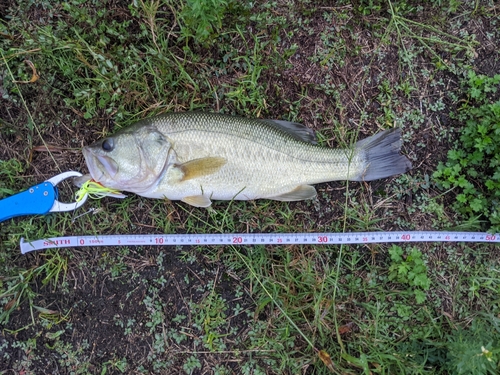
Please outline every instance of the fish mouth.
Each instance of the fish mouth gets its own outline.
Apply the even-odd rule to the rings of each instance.
[[[107,177],[113,179],[118,172],[118,165],[112,158],[105,156],[98,155],[94,154],[91,150],[86,147],[84,147],[82,151],[90,174],[95,181],[100,182]]]

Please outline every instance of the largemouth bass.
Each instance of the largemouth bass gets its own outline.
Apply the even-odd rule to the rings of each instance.
[[[313,131],[302,125],[285,121],[250,119],[214,113],[187,112],[166,114],[142,120],[137,123],[82,149],[91,177],[106,187],[135,193],[144,197],[180,200],[196,207],[209,207],[212,200],[240,200],[269,199],[284,201],[296,201],[315,198],[316,191],[312,184],[336,180],[369,181],[404,173],[412,167],[410,161],[400,153],[401,141],[401,131],[396,127],[357,142],[352,149],[334,149],[317,146]]]

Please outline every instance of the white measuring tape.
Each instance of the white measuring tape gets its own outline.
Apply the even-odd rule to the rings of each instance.
[[[55,248],[102,246],[160,246],[175,245],[179,246],[186,245],[264,245],[271,244],[276,245],[309,244],[323,245],[334,244],[398,243],[405,242],[481,242],[500,243],[500,235],[481,232],[412,231],[400,231],[396,232],[362,232],[340,233],[254,233],[220,234],[162,234],[130,235],[105,235],[57,237],[31,241],[26,241],[22,238],[20,244],[22,255],[30,251]]]

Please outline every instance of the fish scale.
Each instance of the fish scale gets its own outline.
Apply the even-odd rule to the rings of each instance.
[[[206,176],[196,182],[207,188],[214,199],[238,199],[236,194],[243,189],[241,194],[255,199],[267,195],[277,195],[290,187],[306,183],[316,183],[338,179],[346,179],[348,162],[345,151],[325,148],[299,141],[285,133],[271,127],[261,121],[242,118],[222,117],[231,121],[216,121],[221,117],[211,114],[197,114],[195,121],[191,122],[187,116],[182,120],[176,121],[174,126],[168,121],[169,117],[165,115],[164,120],[155,122],[155,126],[172,140],[174,148],[181,162],[213,155],[222,156],[228,159],[228,164],[224,166],[218,174]],[[244,184],[251,178],[260,176],[265,177],[263,182],[250,187]],[[210,187],[220,185],[233,185],[232,189],[226,188],[223,194],[219,193],[217,188]],[[332,160],[337,162],[337,168],[331,169]],[[160,182],[158,189],[162,190],[167,188]],[[209,124],[219,124],[212,129]]]

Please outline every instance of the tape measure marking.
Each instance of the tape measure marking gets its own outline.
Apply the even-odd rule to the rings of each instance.
[[[399,231],[397,232],[362,232],[340,233],[253,233],[219,234],[156,234],[134,235],[110,235],[57,237],[31,241],[26,241],[22,237],[20,244],[22,255],[31,251],[54,248],[101,246],[135,246],[148,245],[152,246],[191,245],[269,245],[314,244],[319,245],[385,243],[420,242],[481,242],[500,243],[500,235],[481,232],[411,231]]]

